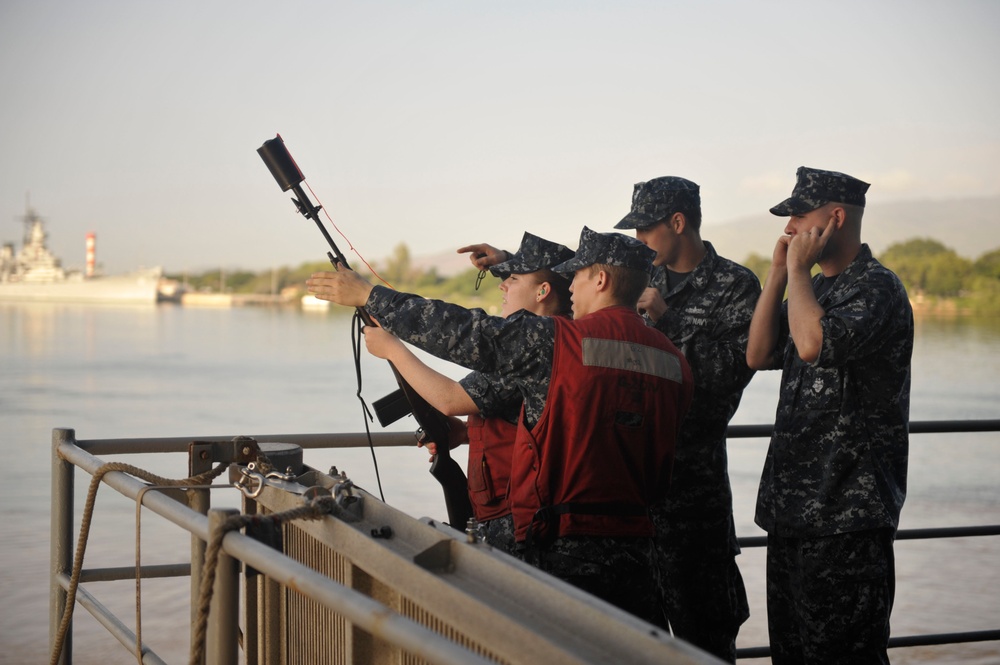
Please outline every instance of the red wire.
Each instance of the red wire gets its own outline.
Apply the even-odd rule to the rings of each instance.
[[[319,198],[311,188],[308,183],[305,183],[307,188],[320,206],[331,225],[337,232],[348,244],[349,248],[364,264],[373,275],[391,289],[396,290],[388,281],[381,277],[362,255],[358,252],[349,239],[339,228],[333,220],[325,206],[323,206]]]

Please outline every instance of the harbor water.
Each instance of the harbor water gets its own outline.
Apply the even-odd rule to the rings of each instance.
[[[0,542],[0,663],[47,662],[51,429],[74,428],[78,438],[191,437],[365,430],[351,348],[350,315],[335,312],[264,308],[201,309],[166,306],[128,307],[0,303],[0,457],[4,466],[0,494],[7,525]],[[1000,628],[1000,537],[978,537],[937,541],[897,542],[897,594],[892,626],[894,636]],[[913,375],[912,420],[1000,419],[1000,321],[918,320]],[[996,433],[911,436],[909,491],[900,527],[915,528],[1000,523],[1000,437]],[[413,448],[371,450],[306,451],[306,464],[324,470],[334,464],[364,488],[411,515],[445,517],[440,490],[427,471],[427,454]],[[169,662],[187,662],[188,610],[187,580],[149,580],[141,588],[143,637]],[[106,488],[101,491],[86,561],[93,565],[134,566],[136,550],[136,506]],[[763,533],[753,524],[753,508],[767,441],[741,438],[729,444],[738,534],[744,537]],[[740,647],[767,643],[763,548],[746,549],[738,560],[749,589],[752,616],[740,634]],[[108,665],[136,661],[78,607],[74,637],[74,662]],[[1000,642],[891,650],[893,663],[1000,663]],[[157,516],[142,514],[142,563],[172,563],[189,556],[186,534],[164,530]],[[771,423],[777,399],[778,372],[766,372],[752,379],[734,424]],[[369,403],[396,387],[385,363],[362,353],[363,395]],[[134,628],[135,582],[102,583],[95,591]],[[181,455],[159,459],[126,459],[168,477],[184,477],[187,464]],[[213,493],[213,504],[238,506],[239,496],[231,489]],[[78,474],[76,491],[80,508],[90,476]],[[464,371],[437,361],[434,365],[457,379]],[[391,427],[395,430],[413,430],[409,417]],[[455,454],[464,466],[464,449]]]

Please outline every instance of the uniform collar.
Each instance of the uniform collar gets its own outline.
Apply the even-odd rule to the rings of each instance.
[[[709,241],[703,241],[706,251],[702,259],[689,274],[688,278],[681,284],[669,289],[669,293],[674,293],[689,286],[697,291],[701,291],[708,288],[718,260],[718,254]],[[666,266],[661,266],[657,269],[662,271],[665,284],[667,270]]]
[[[833,278],[834,283],[819,300],[826,302],[830,300],[849,285],[854,283],[871,265],[875,260],[869,246],[865,243],[863,243],[857,255],[842,273]]]

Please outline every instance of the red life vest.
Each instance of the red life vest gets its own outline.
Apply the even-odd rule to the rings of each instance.
[[[523,408],[513,452],[510,500],[518,542],[529,537],[548,538],[572,535],[615,537],[622,536],[651,536],[655,531],[647,512],[648,506],[667,491],[678,429],[691,401],[693,381],[690,369],[682,354],[664,334],[646,325],[634,309],[620,306],[605,308],[573,322],[555,318],[555,341],[551,375],[544,410],[531,431],[525,427]]]
[[[512,452],[518,426],[498,417],[484,418],[477,414],[468,416],[467,429],[469,448],[467,472],[469,495],[475,517],[480,521],[486,521],[509,514],[510,510],[507,495],[510,476]]]

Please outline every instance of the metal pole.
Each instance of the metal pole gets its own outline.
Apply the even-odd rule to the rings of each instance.
[[[193,533],[190,538],[191,544],[190,601],[190,623],[194,627],[198,612],[197,606],[199,597],[206,546],[206,542]],[[189,457],[188,464],[189,478],[211,470],[212,465],[210,445],[202,444],[192,444],[189,449]],[[210,491],[206,489],[188,489],[186,494],[187,498],[187,507],[203,515],[208,515],[211,501]]]
[[[216,570],[214,589],[209,612],[206,641],[206,661],[214,665],[236,665],[238,654],[239,576],[238,561],[220,549]],[[220,528],[229,516],[238,515],[239,511],[231,509],[210,509],[208,517],[210,535]]]
[[[75,439],[75,430],[55,428],[52,433],[50,534],[50,574],[49,649],[52,650],[63,615],[68,594],[59,581],[60,575],[70,576],[72,570],[73,554],[74,465],[60,458],[58,449],[62,443],[73,444]],[[72,624],[70,624],[63,643],[62,653],[58,663],[62,665],[72,665]]]
[[[282,645],[283,625],[281,609],[283,593],[282,586],[263,573],[250,574],[252,567],[248,567],[240,582],[245,593],[244,633],[243,648],[245,662],[249,665],[261,665],[284,662]],[[257,515],[261,511],[257,502],[244,496],[243,501],[243,515]]]

